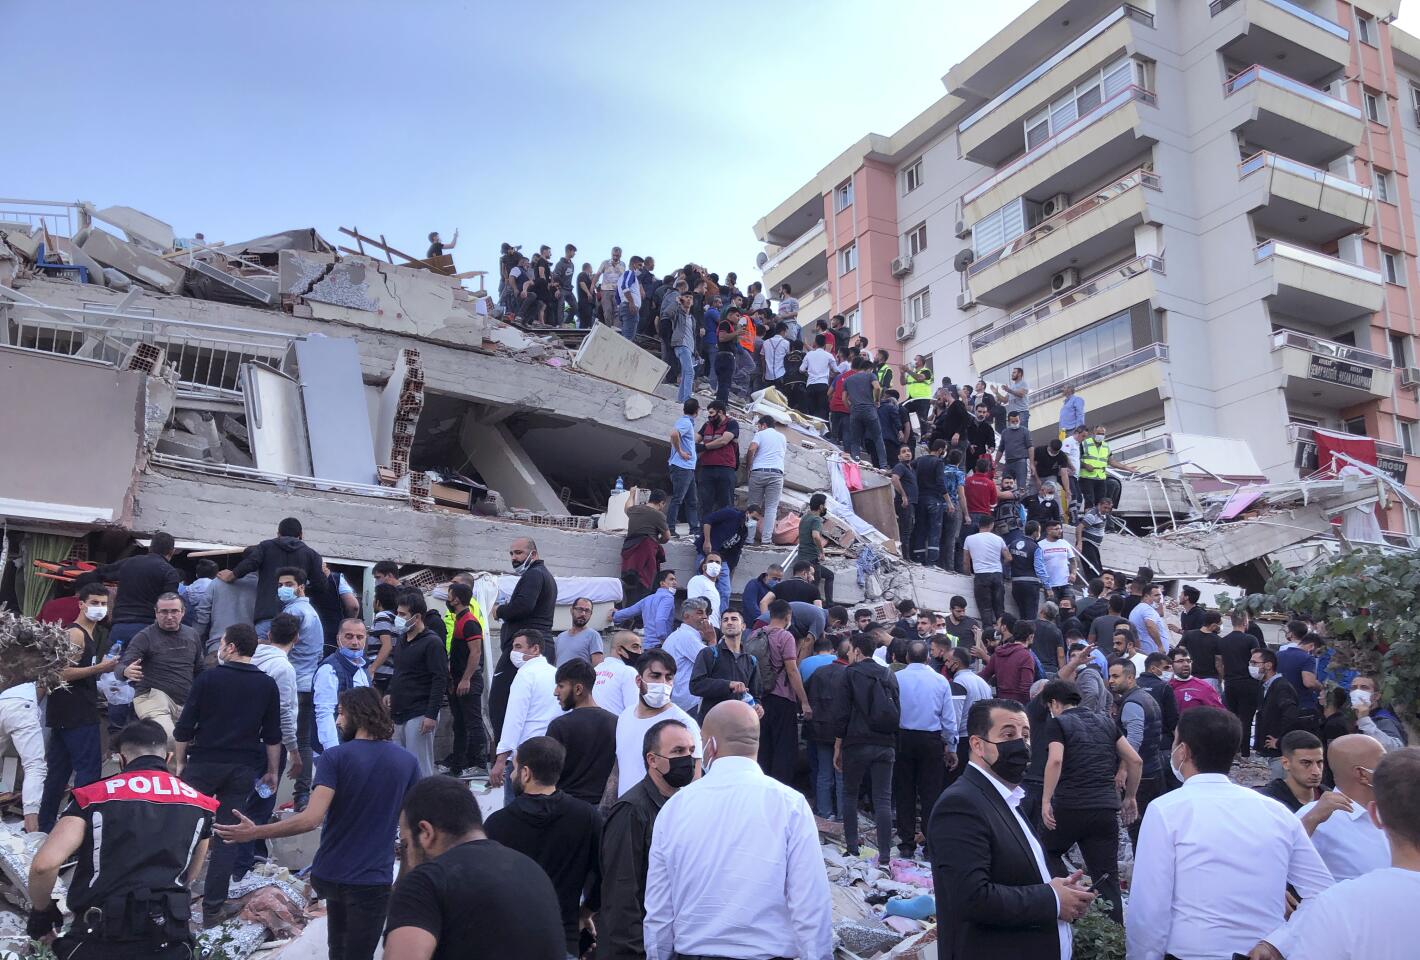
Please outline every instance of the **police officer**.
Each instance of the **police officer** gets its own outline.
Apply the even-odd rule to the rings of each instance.
[[[1137,471],[1112,457],[1105,427],[1097,424],[1093,429],[1093,435],[1087,437],[1081,444],[1079,482],[1086,508],[1108,496],[1106,468],[1111,467],[1130,473]]]
[[[34,857],[28,882],[33,908],[27,925],[30,937],[52,936],[64,919],[51,895],[61,864],[78,859],[66,901],[75,918],[68,932],[54,944],[55,955],[71,960],[125,960],[138,956],[168,960],[187,960],[192,955],[191,898],[188,888],[205,859],[218,801],[197,791],[167,770],[168,734],[153,720],[139,720],[119,731],[112,745],[122,759],[121,773],[74,789],[71,803]]]

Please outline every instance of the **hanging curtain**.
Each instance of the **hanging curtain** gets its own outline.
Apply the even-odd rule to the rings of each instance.
[[[49,534],[27,534],[22,555],[24,559],[22,570],[24,585],[22,597],[22,613],[29,617],[37,617],[41,609],[53,594],[55,581],[46,577],[38,576],[33,567],[34,561],[58,562],[69,558],[74,544],[74,538]]]

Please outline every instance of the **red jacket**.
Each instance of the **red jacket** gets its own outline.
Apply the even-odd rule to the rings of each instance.
[[[1036,678],[1035,658],[1023,643],[1012,641],[999,644],[992,653],[979,675],[984,680],[990,681],[994,678],[998,697],[1016,700],[1023,704],[1030,700],[1030,689]]]
[[[829,408],[831,412],[837,412],[846,414],[851,411],[844,390],[845,382],[849,374],[845,373],[837,375],[831,386]]]
[[[988,473],[978,473],[973,471],[967,477],[964,483],[964,497],[968,514],[992,514],[998,501],[998,495],[994,481]]]

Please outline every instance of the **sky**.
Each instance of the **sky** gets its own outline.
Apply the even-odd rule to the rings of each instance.
[[[5,197],[129,205],[171,223],[179,235],[234,242],[285,229],[314,226],[331,242],[352,244],[337,228],[354,227],[416,257],[424,255],[428,231],[461,232],[454,254],[459,270],[495,270],[499,243],[579,247],[578,259],[597,265],[614,244],[669,265],[693,261],[756,279],[754,223],[866,132],[890,134],[942,95],[946,71],[1028,6],[1027,0],[969,3],[959,0],[734,0],[626,3],[495,3],[436,0],[248,0],[242,4],[73,0],[63,5],[63,28],[48,4],[5,4],[7,70],[30,94],[11,101],[10,140],[26,145],[0,177]]]

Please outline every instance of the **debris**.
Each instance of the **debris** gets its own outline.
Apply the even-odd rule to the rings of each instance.
[[[624,412],[627,420],[632,421],[640,419],[650,415],[654,411],[654,406],[650,398],[643,394],[638,393],[627,396],[624,406]]]
[[[882,924],[856,921],[840,921],[833,924],[833,932],[843,948],[860,957],[871,957],[896,945],[904,939],[902,934]]]
[[[605,324],[595,324],[583,340],[576,354],[574,366],[582,372],[644,392],[651,392],[663,381],[669,368],[668,364],[625,338]]]
[[[97,229],[91,229],[78,244],[84,253],[105,266],[114,268],[131,278],[169,294],[176,294],[181,290],[185,275],[184,269],[165,260],[156,254]]]

